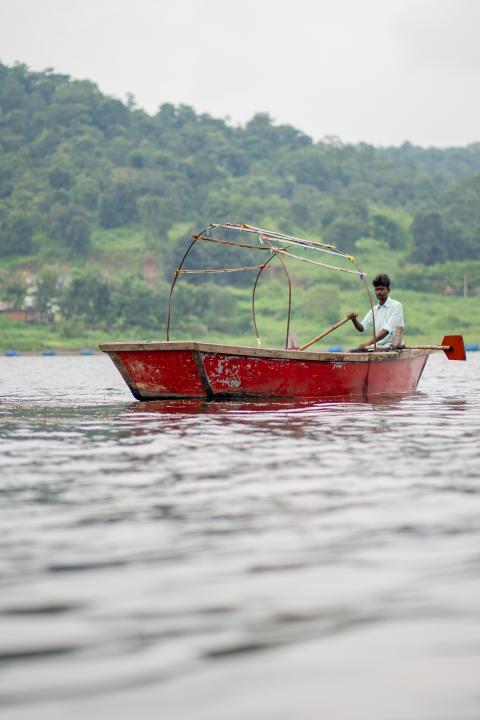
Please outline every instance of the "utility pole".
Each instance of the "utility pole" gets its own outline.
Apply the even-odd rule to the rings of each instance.
[[[468,279],[466,271],[464,274],[463,293],[464,298],[468,297]]]

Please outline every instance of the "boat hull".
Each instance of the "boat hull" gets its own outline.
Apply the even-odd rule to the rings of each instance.
[[[397,352],[349,353],[306,352],[219,345],[187,341],[183,342],[122,343],[107,343],[100,345],[100,349],[109,355],[135,397],[140,400],[151,400],[169,398],[239,399],[244,398],[305,398],[366,397],[384,394],[397,395],[415,390],[428,357],[428,350],[405,350]]]

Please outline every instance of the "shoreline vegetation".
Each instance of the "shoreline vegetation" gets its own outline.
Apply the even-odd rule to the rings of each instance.
[[[392,280],[392,296],[404,304],[407,342],[438,343],[445,334],[463,334],[466,344],[480,343],[480,142],[463,148],[419,148],[408,143],[392,148],[345,144],[335,137],[316,142],[292,126],[278,125],[266,114],[258,114],[239,128],[183,105],[163,104],[155,115],[147,115],[130,97],[127,103],[103,95],[92,81],[77,81],[53,71],[32,72],[24,65],[0,66],[0,351],[37,352],[50,348],[57,352],[98,351],[99,342],[121,340],[164,340],[168,295],[173,273],[193,234],[212,222],[243,222],[331,244],[354,256],[369,282],[378,272],[387,272]],[[172,339],[190,339],[256,346],[251,316],[251,288],[254,277],[249,272],[215,276],[216,281],[181,278],[174,293]],[[307,266],[292,269],[292,329],[304,343],[354,310],[362,317],[369,307],[365,292],[354,279]],[[263,346],[284,347],[288,292],[279,271],[273,269],[259,282],[257,317]],[[356,347],[361,340],[349,322],[327,337],[317,349]],[[210,267],[229,266],[225,253],[218,253]],[[23,312],[27,323],[5,316]],[[200,254],[192,259],[202,265]]]
[[[391,295],[402,301],[405,310],[406,322],[405,342],[413,344],[426,343],[439,343],[445,334],[463,334],[465,344],[480,344],[480,324],[477,311],[478,297],[467,298],[438,296],[399,289]],[[20,352],[38,353],[50,349],[58,353],[77,353],[85,347],[97,352],[100,342],[129,341],[141,342],[154,341],[166,341],[165,326],[159,326],[158,330],[133,327],[128,330],[90,329],[78,335],[66,338],[55,325],[37,325],[17,322],[0,317],[0,353],[13,349]],[[361,315],[368,310],[365,299],[358,291],[346,291],[342,297],[341,308],[336,316],[317,323],[314,317],[305,317],[301,308],[293,308],[291,329],[296,332],[301,342],[306,342],[354,309]],[[244,332],[212,331],[200,323],[192,324],[192,331],[176,330],[174,322],[171,335],[171,340],[183,340],[192,339],[225,344],[239,344],[253,347],[257,345],[253,329]],[[285,323],[286,303],[276,296],[275,300],[279,307],[275,316],[264,312],[257,317],[263,346],[283,347],[285,339]],[[362,336],[348,323],[332,333],[311,349],[325,350],[332,346],[355,347],[361,342]],[[240,301],[242,318],[249,309],[250,293],[245,291]],[[269,305],[268,297],[260,298],[259,304]],[[189,318],[195,323],[197,318]]]

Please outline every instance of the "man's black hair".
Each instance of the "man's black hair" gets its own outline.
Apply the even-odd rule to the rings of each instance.
[[[382,285],[385,286],[390,289],[390,279],[388,275],[386,274],[379,274],[373,279],[372,284],[375,287]]]

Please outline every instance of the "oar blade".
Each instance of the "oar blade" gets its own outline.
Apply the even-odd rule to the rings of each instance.
[[[459,335],[452,335],[448,336],[445,336],[442,341],[442,345],[451,347],[451,350],[444,350],[445,354],[449,360],[466,360],[466,356],[463,338],[463,336]]]

